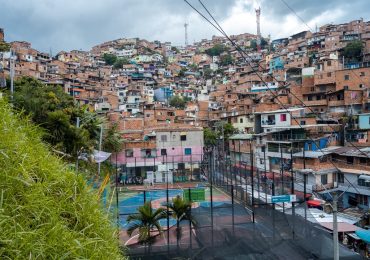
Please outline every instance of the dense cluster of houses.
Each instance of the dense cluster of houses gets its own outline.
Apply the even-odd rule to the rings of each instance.
[[[365,209],[369,209],[370,183],[370,23],[361,19],[342,24],[329,24],[319,27],[316,32],[304,31],[286,38],[273,40],[263,39],[267,43],[260,48],[255,47],[257,36],[250,34],[235,35],[230,37],[243,51],[237,50],[226,38],[217,36],[183,47],[174,46],[169,42],[149,41],[136,38],[114,40],[94,46],[90,51],[75,50],[68,52],[62,51],[54,55],[37,51],[27,42],[20,41],[10,42],[11,51],[1,53],[0,79],[10,75],[10,58],[15,57],[15,77],[28,76],[34,77],[47,84],[60,85],[80,103],[118,123],[121,132],[126,141],[124,148],[117,156],[117,161],[126,177],[146,176],[149,171],[155,182],[165,182],[168,177],[164,172],[171,172],[171,182],[201,179],[202,165],[204,161],[204,128],[214,128],[220,120],[232,124],[238,133],[230,137],[229,158],[236,167],[251,164],[250,155],[253,151],[253,166],[264,174],[265,178],[280,178],[293,172],[298,180],[304,181],[308,193],[319,193],[323,195],[333,189],[344,192],[341,203],[344,208],[355,206]],[[351,51],[346,51],[347,45],[361,42],[360,55],[351,57]],[[105,55],[110,55],[123,62],[119,65],[107,65]],[[185,101],[183,107],[175,106],[170,101],[176,96]],[[4,41],[4,31],[0,29],[0,41]],[[296,185],[297,192],[302,192],[303,185]]]

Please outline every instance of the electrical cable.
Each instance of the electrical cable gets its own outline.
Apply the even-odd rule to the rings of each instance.
[[[252,68],[252,72],[255,73],[266,86],[267,88],[274,97],[275,99],[277,95],[273,93],[273,91],[268,87],[266,83],[260,75],[255,71],[251,65],[251,63],[245,58],[244,54],[246,54],[244,50],[243,50],[237,45],[236,45],[234,41],[230,39],[228,35],[226,34],[222,28],[204,5],[200,0],[199,1],[206,10],[207,12],[212,18],[220,28],[216,26],[206,17],[199,11],[186,0],[184,0],[189,6],[199,14],[215,28],[225,36],[238,51],[245,60]],[[285,110],[290,114],[292,119],[297,123],[300,128],[304,129],[301,125],[288,109],[286,107],[279,99],[276,99]],[[341,172],[337,166],[330,160],[330,161],[339,173],[340,172]],[[349,182],[354,188],[357,192],[358,192],[357,188],[351,183]],[[326,186],[322,185],[326,191],[327,191]],[[321,148],[318,149],[324,154],[321,149]],[[311,138],[309,139],[314,142]],[[330,192],[329,195],[331,196]]]

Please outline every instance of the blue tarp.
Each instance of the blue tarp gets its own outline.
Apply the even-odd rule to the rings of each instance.
[[[361,238],[361,239],[367,243],[370,243],[370,230],[359,230],[355,231],[356,235]]]

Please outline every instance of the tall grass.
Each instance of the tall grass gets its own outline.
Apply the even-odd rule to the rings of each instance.
[[[118,243],[116,230],[106,213],[104,213],[95,195],[87,186],[83,178],[68,170],[61,160],[52,155],[45,144],[41,140],[41,131],[26,119],[19,115],[15,114],[4,99],[0,99],[0,259],[122,259]]]

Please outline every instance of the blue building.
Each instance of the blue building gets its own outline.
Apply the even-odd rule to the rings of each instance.
[[[271,73],[275,70],[285,69],[284,68],[284,60],[279,56],[277,57],[275,57],[270,60],[270,68],[269,73]]]
[[[160,102],[165,102],[169,100],[173,95],[173,90],[169,87],[160,87],[162,88],[155,89],[154,92],[154,96],[155,100],[159,101]]]

